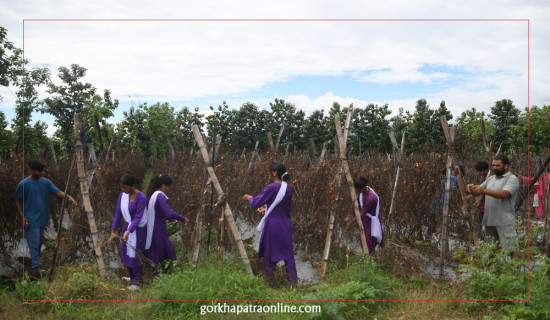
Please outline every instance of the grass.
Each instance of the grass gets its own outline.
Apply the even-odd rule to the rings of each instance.
[[[23,301],[21,278],[12,292],[4,288],[0,294],[0,319],[125,319],[130,318],[143,319],[310,319],[545,319],[549,316],[545,306],[550,305],[550,299],[547,293],[550,289],[548,264],[531,273],[531,302],[468,302],[451,300],[480,299],[495,299],[505,297],[520,297],[519,287],[525,278],[517,275],[517,270],[498,254],[493,258],[499,261],[486,273],[487,263],[480,258],[490,246],[479,248],[478,257],[473,257],[474,264],[465,267],[471,275],[469,279],[456,285],[421,278],[399,277],[387,266],[370,257],[364,258],[352,255],[348,261],[335,261],[331,264],[323,285],[289,287],[284,283],[272,288],[262,279],[261,275],[249,276],[238,259],[229,258],[223,264],[213,256],[204,258],[194,269],[181,259],[171,274],[161,275],[137,292],[126,290],[127,283],[114,279],[104,279],[99,277],[95,266],[81,267],[60,266],[53,281],[40,280],[33,282],[25,281],[25,300],[58,300],[54,301]],[[322,305],[322,313],[318,314],[214,314],[200,315],[201,308],[219,303],[212,301],[177,301],[173,300],[223,300],[229,305],[243,305],[247,304],[270,305],[279,302],[295,306]],[[82,301],[78,300],[169,300],[173,301]],[[338,301],[307,301],[303,300],[342,300]],[[352,300],[377,300],[373,301],[356,301]]]

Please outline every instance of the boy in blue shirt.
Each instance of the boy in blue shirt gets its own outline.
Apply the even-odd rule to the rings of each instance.
[[[65,193],[61,191],[48,179],[43,177],[44,173],[45,164],[37,160],[33,160],[29,162],[30,176],[21,181],[18,185],[15,193],[13,196],[17,210],[24,222],[25,231],[24,232],[31,255],[32,265],[32,269],[29,273],[30,276],[38,276],[41,265],[40,254],[45,228],[49,223],[49,195],[53,194],[60,198],[64,197]],[[75,205],[77,205],[76,200],[67,194],[68,200]]]

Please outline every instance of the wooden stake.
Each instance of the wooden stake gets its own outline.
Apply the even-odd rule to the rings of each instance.
[[[450,192],[451,178],[450,180],[451,172],[452,158],[450,155],[451,151],[451,147],[449,147],[447,160],[446,167],[446,175],[445,192],[444,199],[443,216],[441,228],[441,238],[440,258],[439,265],[439,278],[442,279],[444,275],[444,263],[446,251],[447,237],[447,224],[449,205],[450,196]]]
[[[353,180],[349,166],[346,156],[346,142],[344,139],[344,135],[342,132],[340,118],[338,112],[335,116],[335,120],[336,128],[340,149],[340,158],[344,171],[348,185],[354,209],[355,216],[358,228],[359,228],[362,247],[364,254],[368,256],[368,249],[366,239],[362,222],[360,212],[354,187]],[[348,117],[352,110],[353,109],[348,109]],[[349,126],[344,129],[349,131]]]
[[[84,167],[84,152],[83,143],[79,132],[82,128],[82,122],[80,113],[75,113],[74,117],[75,127],[76,151],[78,177],[79,179],[82,198],[87,216],[94,248],[96,255],[96,259],[100,276],[105,278],[106,274],[104,266],[103,256],[100,243],[93,210],[91,204],[86,173]]]
[[[105,158],[103,167],[106,167],[108,163],[109,159],[109,156],[113,147],[114,142],[116,133],[115,135],[114,131],[108,148],[106,155],[105,153]]]
[[[208,152],[197,125],[192,125],[192,130],[196,141],[199,147],[207,169],[209,176],[213,183],[218,197],[218,203],[220,204],[225,202],[225,214],[237,247],[238,249],[246,269],[249,274],[253,275],[252,269],[243,244],[241,235],[234,220],[232,211],[228,203],[226,203],[226,196],[223,191],[210,160]]]
[[[192,239],[193,247],[192,264],[194,267],[197,263],[200,249],[201,239],[202,241],[203,220],[204,214],[207,203],[206,199],[208,199],[210,194],[212,193],[210,180],[204,184],[201,194],[202,195],[200,208],[196,218],[194,231]]]
[[[282,136],[283,130],[284,132],[285,123],[283,122],[280,129],[277,139],[274,151],[275,153],[278,152],[278,147],[279,149],[280,141]]]
[[[329,258],[332,239],[332,234],[333,234],[337,201],[339,201],[341,188],[340,189],[343,172],[343,167],[341,166],[339,171],[338,182],[333,186],[337,189],[337,193],[335,201],[331,207],[331,210],[329,218],[329,223],[327,229],[327,235],[326,237],[322,263],[321,265],[320,278],[319,283],[322,284],[326,271],[328,264],[328,260]]]
[[[271,152],[274,153],[275,153],[275,148],[273,140],[271,131],[268,131],[268,140],[270,147]]]
[[[56,173],[58,170],[58,163],[56,154],[54,146],[52,140],[49,140],[50,148],[51,148],[52,156],[54,161]]]
[[[387,126],[387,130],[392,144],[394,153],[397,159],[397,167],[394,185],[393,187],[389,210],[388,215],[388,221],[391,221],[391,217],[395,201],[400,172],[401,171],[402,161],[404,156],[404,152],[405,132],[402,133],[401,149],[398,148],[396,140],[393,131],[390,126]]]
[[[475,217],[475,210],[472,209],[468,200],[466,186],[463,175],[460,169],[460,164],[457,159],[454,150],[455,149],[454,142],[454,131],[455,127],[452,127],[449,131],[449,127],[445,116],[443,114],[440,119],[447,142],[449,148],[452,152],[449,153],[449,157],[452,157],[452,162],[454,166],[458,186],[461,196],[463,207],[465,209],[467,217],[471,218],[470,219],[470,227],[468,241],[469,245],[468,246],[467,252],[470,252],[470,244],[477,244],[477,236],[474,231]]]

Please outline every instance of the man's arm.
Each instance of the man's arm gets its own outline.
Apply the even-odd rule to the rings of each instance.
[[[68,200],[74,205],[77,205],[77,203],[74,198],[69,195],[67,195]],[[65,193],[62,191],[58,191],[60,192],[56,193],[56,196],[60,198],[64,198],[65,197]]]
[[[485,189],[482,187],[478,185],[471,187],[473,195],[485,195],[490,196],[494,198],[501,199],[506,199],[511,197],[511,193],[509,191],[505,190],[493,190]]]
[[[21,205],[19,200],[15,200],[15,205],[18,212],[22,219],[24,219],[24,216]]]

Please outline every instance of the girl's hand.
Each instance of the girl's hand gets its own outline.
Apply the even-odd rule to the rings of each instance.
[[[121,239],[125,242],[126,242],[128,241],[129,231],[126,231]]]
[[[253,197],[247,194],[246,194],[242,196],[242,200],[247,201],[251,198]]]
[[[267,204],[257,209],[257,212],[260,213],[265,212],[267,207]]]
[[[108,243],[111,244],[112,244],[112,240],[117,237],[116,233],[115,232],[111,230],[111,234],[108,240]]]

